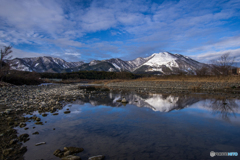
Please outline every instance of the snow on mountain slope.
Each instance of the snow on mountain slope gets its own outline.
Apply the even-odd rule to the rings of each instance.
[[[121,71],[125,70],[126,71],[131,71],[131,67],[132,68],[127,62],[122,60],[118,58],[114,59],[113,57],[113,59],[105,60],[104,61],[111,63],[117,70]]]
[[[50,57],[45,56],[43,57],[25,58],[17,58],[7,61],[10,63],[11,69],[23,71],[28,71],[45,72],[53,69],[56,72],[63,70],[61,69],[72,68],[79,66],[83,64],[83,62],[67,62],[64,60],[63,59]]]
[[[29,64],[24,61],[24,60],[17,58],[14,59],[10,61],[9,60],[11,69],[15,70],[28,71],[32,71],[32,69]]]
[[[124,71],[123,70],[132,72],[135,68],[139,66],[148,61],[151,57],[152,56],[144,58],[140,57],[133,60],[128,61],[124,61],[118,58],[115,59],[103,60],[106,61],[114,65],[114,67],[120,71]]]
[[[170,96],[164,99],[162,96],[162,95],[157,94],[153,94],[153,96],[145,100],[145,102],[152,106],[153,106],[153,110],[156,111],[164,112],[168,112],[174,108],[176,108],[178,106],[177,103],[179,99],[180,98],[176,97]]]
[[[135,59],[136,60],[127,61],[127,63],[132,67],[131,71],[132,70],[135,68],[140,66],[146,62],[153,57],[152,54],[151,56],[144,58],[140,57]]]
[[[206,66],[205,64],[198,62],[188,57],[178,54],[174,54],[167,52],[161,52],[159,53],[155,53],[149,57],[149,60],[141,65],[133,69],[134,72],[137,73],[156,72],[156,71],[161,73],[164,74],[170,74],[174,72],[178,72],[180,70],[187,72],[195,73],[195,70],[204,66]]]
[[[175,66],[178,67],[175,61],[176,59],[177,61],[177,57],[170,53],[166,52],[161,52],[163,53],[155,53],[151,56],[153,56],[150,60],[143,64],[146,65],[158,67],[162,65],[167,65],[167,64],[171,66]]]
[[[89,64],[89,66],[92,66],[97,64],[102,61],[96,60],[92,60]]]
[[[120,67],[114,63],[112,63],[114,67],[118,69],[119,70],[121,70],[121,67]]]
[[[165,112],[169,112],[173,110],[178,110],[189,106],[199,101],[200,100],[195,98],[183,96],[177,96],[157,94],[150,94],[143,96],[142,96],[138,94],[133,94],[133,93],[126,95],[125,94],[123,95],[120,93],[110,93],[109,96],[110,99],[112,99],[112,103],[118,103],[117,100],[122,98],[124,96],[131,105],[135,105],[138,107],[144,107],[152,109],[154,111]]]

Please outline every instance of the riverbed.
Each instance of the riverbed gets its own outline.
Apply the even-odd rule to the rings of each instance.
[[[106,160],[119,159],[186,159],[212,159],[209,152],[240,152],[240,141],[238,137],[240,133],[240,102],[237,94],[228,94],[220,93],[210,94],[199,92],[192,92],[188,91],[184,92],[157,91],[144,89],[133,89],[90,87],[75,84],[75,85],[46,86],[18,88],[5,88],[4,92],[8,90],[22,91],[15,94],[27,99],[16,99],[16,102],[2,101],[5,106],[12,104],[12,110],[8,112],[4,111],[1,115],[2,119],[6,120],[7,128],[0,131],[5,133],[7,129],[11,128],[17,131],[14,138],[14,133],[9,135],[4,135],[0,137],[7,145],[3,146],[3,150],[10,148],[19,149],[24,146],[28,149],[24,153],[20,152],[23,158],[27,160],[40,159],[62,159],[52,154],[58,149],[63,150],[64,147],[76,147],[85,149],[82,152],[73,154],[87,160],[90,156],[104,155]],[[25,142],[23,141],[10,145],[10,141],[15,138],[19,137],[24,134],[30,135]],[[42,125],[35,124],[37,118],[41,119]],[[41,145],[35,146],[38,142],[46,142]],[[126,99],[127,103],[121,103],[122,99]],[[229,157],[217,157],[223,159],[229,159]],[[12,157],[11,153],[4,157]],[[8,100],[14,97],[12,93]],[[22,128],[21,123],[27,124]],[[15,121],[10,119],[9,117],[14,117]],[[8,122],[18,122],[12,124]]]

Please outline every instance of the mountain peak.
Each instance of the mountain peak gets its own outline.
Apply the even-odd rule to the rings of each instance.
[[[168,52],[161,52],[159,53],[155,53],[153,54],[151,59],[145,63],[145,65],[149,65],[153,66],[151,65],[157,66],[167,64],[169,62],[174,61],[178,58],[172,54]]]
[[[60,58],[56,58],[48,56],[39,57],[31,58],[16,58],[9,61],[12,69],[29,71],[44,72],[48,71],[59,72],[69,72],[83,70],[87,70],[110,71],[127,71],[135,73],[143,73],[164,74],[168,74],[177,73],[177,71],[181,70],[185,72],[193,73],[196,69],[206,65],[198,62],[186,56],[179,54],[173,54],[169,52],[158,52],[160,53],[155,53],[148,57],[143,58],[139,57],[133,60],[129,61],[124,61],[118,58],[114,58],[100,61],[101,60],[93,60],[89,63],[79,62],[67,62]]]

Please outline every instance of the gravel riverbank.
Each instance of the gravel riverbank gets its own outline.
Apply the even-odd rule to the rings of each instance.
[[[38,111],[43,117],[48,115],[50,113],[55,114],[59,114],[55,112],[62,109],[65,104],[80,99],[88,98],[89,94],[84,88],[78,87],[85,84],[59,84],[55,85],[29,86],[5,86],[0,88],[0,142],[0,159],[20,159],[24,159],[23,155],[27,150],[27,148],[23,146],[23,142],[29,141],[29,134],[24,134],[17,136],[17,130],[13,128],[18,127],[23,128],[26,130],[28,129],[27,122],[33,122],[37,125],[42,125],[45,123],[41,121],[41,118],[36,116],[32,114],[34,111]],[[29,117],[24,117],[25,114],[33,115]],[[41,142],[41,144],[45,144],[45,142]],[[67,110],[66,113],[70,113]],[[38,134],[37,133],[32,134]]]

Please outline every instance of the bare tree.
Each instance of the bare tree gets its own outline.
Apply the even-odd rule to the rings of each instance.
[[[201,76],[209,75],[209,68],[204,66],[202,68],[198,69],[196,69],[195,73],[196,71],[196,75]]]
[[[176,74],[179,75],[186,75],[186,72],[178,68],[176,68],[175,71]]]
[[[230,55],[231,54],[228,53],[224,54],[219,58],[215,60],[213,60],[211,61],[212,65],[212,73],[216,75],[227,75],[229,74],[229,70],[232,70],[233,66],[234,68],[235,61],[235,57],[230,57]]]
[[[212,110],[212,113],[217,115],[218,113],[224,120],[229,121],[230,121],[230,118],[234,116],[235,117],[236,117],[236,113],[238,108],[238,105],[235,100],[231,99],[221,98],[217,98],[213,99],[210,99],[210,103],[206,103],[206,101],[205,100],[204,106]]]
[[[12,46],[4,46],[4,49],[1,49],[0,66],[0,77],[2,82],[3,77],[7,74],[10,68],[10,66],[3,60],[7,60],[12,58],[13,57],[8,54],[12,53]]]

